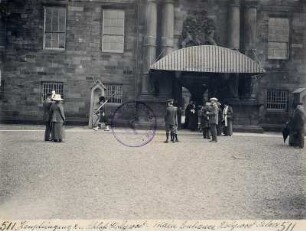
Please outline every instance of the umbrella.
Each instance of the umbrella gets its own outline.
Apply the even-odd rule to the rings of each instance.
[[[282,131],[283,138],[284,140],[284,144],[286,140],[290,133],[290,130],[289,123],[288,121]]]

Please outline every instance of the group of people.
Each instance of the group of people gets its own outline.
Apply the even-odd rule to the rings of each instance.
[[[65,121],[65,117],[64,108],[62,104],[63,99],[62,99],[60,94],[56,94],[55,91],[51,91],[53,92],[47,94],[45,101],[43,103],[43,111],[44,109],[43,119],[45,123],[46,127],[45,129],[44,140],[47,141],[59,142],[63,142],[64,131],[63,130],[63,125]]]
[[[222,133],[226,136],[231,136],[233,133],[232,121],[233,119],[233,110],[231,106],[226,102],[222,106],[217,98],[213,97],[207,102],[197,110],[195,104],[191,100],[185,111],[185,128],[188,128],[192,130],[196,130],[199,129],[203,134],[203,139],[211,139],[211,142],[217,142],[217,136],[222,134]],[[173,105],[173,99],[169,99],[167,102],[167,107],[165,116],[166,138],[165,144],[169,142],[169,135],[172,142],[178,142],[177,132],[178,122],[178,108]]]
[[[200,130],[203,134],[203,139],[210,139],[212,135],[212,142],[217,142],[217,136],[224,134],[226,136],[231,136],[233,133],[232,120],[233,122],[233,108],[226,102],[222,105],[217,98],[213,97],[207,102],[201,106],[196,107],[192,99],[187,106],[185,112],[185,122],[184,127],[189,129],[193,131]]]

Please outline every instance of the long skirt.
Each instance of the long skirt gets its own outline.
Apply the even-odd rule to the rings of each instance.
[[[289,136],[289,145],[292,146],[303,148],[304,148],[304,136],[305,134],[303,129],[298,129],[300,130],[291,131],[290,135]]]
[[[223,131],[224,129],[224,135],[229,136],[231,136],[233,133],[232,121],[230,120],[227,121],[227,125],[225,128],[225,125]]]
[[[64,137],[63,136],[64,132],[63,127],[63,122],[52,122],[52,130],[51,134],[52,140],[63,140]]]

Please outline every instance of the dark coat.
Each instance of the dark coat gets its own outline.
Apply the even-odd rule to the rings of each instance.
[[[43,103],[43,120],[44,122],[48,122],[52,119],[51,118],[50,108],[52,104],[52,100],[50,98],[46,98],[46,99]]]
[[[302,106],[298,105],[293,114],[293,117],[291,121],[291,129],[295,131],[302,130],[304,129],[305,119],[305,112]]]
[[[165,120],[165,124],[168,125],[172,125],[173,127],[173,125],[177,126],[178,125],[177,110],[178,110],[177,107],[172,106],[168,106],[166,110]]]
[[[51,122],[58,123],[63,123],[65,121],[65,117],[63,105],[60,103],[53,103],[50,108],[51,116]]]
[[[209,113],[209,124],[216,124],[217,126],[218,122],[218,116],[219,110],[217,105],[215,104],[214,104],[210,106]]]

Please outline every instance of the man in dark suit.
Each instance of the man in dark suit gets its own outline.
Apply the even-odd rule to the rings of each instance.
[[[218,99],[214,97],[210,99],[211,104],[210,109],[208,114],[209,116],[209,122],[212,138],[213,139],[209,142],[217,142],[217,134],[218,116],[218,104],[217,106]]]
[[[47,141],[51,141],[51,117],[50,108],[52,104],[52,98],[51,100],[52,93],[48,93],[44,102],[43,103],[43,121],[44,121],[46,126],[45,129],[44,140]]]
[[[170,132],[172,142],[178,142],[177,131],[178,122],[177,113],[178,110],[177,107],[173,106],[173,99],[170,99],[166,102],[168,103],[166,111],[165,119],[166,135],[166,139],[165,143],[168,143],[169,138],[169,134]]]

